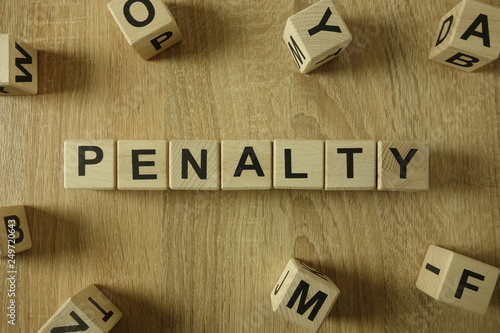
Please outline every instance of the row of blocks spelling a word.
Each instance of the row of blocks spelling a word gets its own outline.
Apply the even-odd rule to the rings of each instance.
[[[168,186],[174,190],[265,190],[272,189],[337,190],[361,190],[424,191],[428,189],[429,179],[429,148],[425,141],[370,141],[354,140],[348,141],[326,140],[227,140],[219,142],[215,140],[175,140],[168,142],[164,140],[119,140],[117,146],[115,140],[66,140],[64,146],[64,185],[66,189],[119,190],[167,190]]]

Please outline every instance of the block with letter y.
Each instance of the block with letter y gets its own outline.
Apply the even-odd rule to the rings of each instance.
[[[0,96],[22,95],[37,94],[38,90],[38,71],[37,50],[29,45],[24,43],[8,34],[0,34]]]
[[[340,292],[336,285],[326,276],[292,257],[288,263],[280,277],[275,287],[271,293],[271,299],[273,310],[285,318],[305,328],[311,332],[317,332],[325,319],[330,312]]]

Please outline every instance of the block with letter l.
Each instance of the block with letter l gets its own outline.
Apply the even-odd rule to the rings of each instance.
[[[271,299],[273,310],[286,319],[299,325],[311,332],[317,332],[327,316],[330,312],[340,292],[336,285],[326,276],[292,257],[289,261],[271,294]]]
[[[16,253],[30,249],[32,247],[32,243],[26,214],[24,206],[11,206],[9,207],[0,207],[1,228],[0,237],[0,257],[12,256],[13,259]]]
[[[500,9],[474,0],[463,0],[454,8],[441,19],[434,42],[429,55],[429,59],[465,71],[471,72],[497,59],[500,53]]]
[[[38,90],[38,71],[37,50],[29,45],[18,40],[8,34],[0,34],[0,96],[24,95],[37,94]]]
[[[94,285],[89,285],[67,300],[59,309],[37,333],[86,332],[101,333],[108,333],[118,322],[122,316],[122,312]]]
[[[417,288],[439,301],[449,304],[483,315],[486,313],[493,292],[500,272],[498,268],[448,250],[432,245],[428,249],[416,283]]]

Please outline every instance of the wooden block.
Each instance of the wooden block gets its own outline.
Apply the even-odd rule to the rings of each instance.
[[[325,190],[374,190],[376,187],[376,141],[361,141],[359,140],[347,141],[327,140],[325,147],[326,154],[325,179]]]
[[[37,94],[38,90],[38,66],[37,50],[29,45],[24,43],[8,34],[0,34],[0,96],[22,95]]]
[[[143,59],[149,59],[182,40],[182,35],[175,20],[166,5],[160,0],[116,0],[108,3],[108,8],[129,43]]]
[[[118,189],[123,190],[167,190],[167,141],[163,140],[141,140],[137,141],[129,140],[120,140],[117,145],[118,155],[118,172],[117,176],[118,182]]]
[[[428,190],[429,184],[429,149],[427,143],[422,141],[396,142],[398,141],[378,141],[378,190],[399,191],[421,191]]]
[[[274,188],[279,189],[324,189],[324,142],[320,140],[274,140]]]
[[[94,285],[89,285],[65,302],[59,309],[37,333],[72,332],[80,332],[107,333],[115,326],[122,316],[122,312]]]
[[[115,140],[66,140],[64,144],[64,185],[65,189],[109,190],[114,190],[116,187],[116,165]]]
[[[269,190],[272,186],[272,144],[270,140],[227,140],[221,142],[222,168],[222,190]]]
[[[274,311],[288,320],[297,324],[305,328],[311,332],[317,332],[320,327],[330,312],[340,292],[336,285],[328,277],[297,260],[292,257],[286,266],[270,296],[272,305]]]
[[[438,300],[482,315],[486,313],[500,270],[497,268],[467,257],[439,247],[431,245],[428,250],[416,284],[417,288]]]
[[[170,159],[169,157],[170,175],[170,188],[174,190],[216,190],[220,189],[220,155],[219,142],[214,140],[172,140],[169,147]]]
[[[284,41],[298,66],[301,73],[307,73],[335,58],[344,50],[351,41],[352,37],[345,23],[335,8],[331,0],[322,0],[288,18],[285,28],[283,36]]]
[[[499,57],[500,49],[500,8],[495,7],[472,0],[465,0],[460,3],[442,18],[437,31],[435,41],[429,55],[430,59],[437,62],[459,69],[469,72],[473,71],[493,61]]]
[[[32,245],[28,223],[24,206],[12,206],[8,207],[0,207],[1,228],[0,241],[0,257],[4,257],[9,256],[10,259],[15,260],[16,253],[30,249]]]

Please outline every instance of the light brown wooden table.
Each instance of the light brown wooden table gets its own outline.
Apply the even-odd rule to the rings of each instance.
[[[107,0],[4,0],[0,2],[0,32],[12,34],[39,49],[39,92],[38,96],[0,98],[0,205],[27,204],[34,248],[18,255],[17,326],[11,327],[1,315],[0,332],[35,333],[68,297],[90,283],[97,283],[125,315],[112,332],[303,332],[272,313],[269,294],[289,258],[295,256],[331,277],[342,292],[321,332],[498,332],[500,325],[500,292],[498,282],[487,314],[482,317],[435,301],[414,287],[428,245],[437,244],[500,268],[499,187],[500,158],[499,154],[500,60],[470,74],[426,60],[440,18],[459,1],[335,0],[355,39],[345,54],[307,76],[299,74],[281,36],[286,18],[313,1],[187,1],[167,2],[185,37],[181,43],[149,61],[144,61],[129,47],[107,9]],[[344,192],[276,190],[258,192],[104,191],[70,191],[63,188],[63,140],[68,139],[279,139],[319,139],[428,140],[431,150],[430,191],[418,193]],[[0,305],[7,306],[6,282],[0,283]],[[0,280],[6,281],[6,259],[0,262]]]

